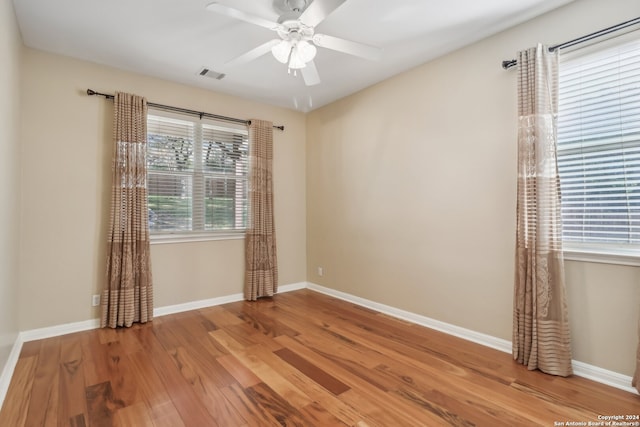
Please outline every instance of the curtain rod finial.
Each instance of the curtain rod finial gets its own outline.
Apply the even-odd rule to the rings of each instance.
[[[86,93],[91,96],[92,95],[96,95],[96,92],[91,89],[87,89]]]

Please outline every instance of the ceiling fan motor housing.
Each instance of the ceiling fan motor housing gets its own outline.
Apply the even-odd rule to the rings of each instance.
[[[290,10],[301,13],[306,7],[308,2],[305,0],[285,0],[285,4]]]
[[[277,30],[278,35],[284,40],[294,41],[307,40],[307,41],[312,40],[314,33],[314,29],[306,25],[300,21],[296,18],[294,19],[287,19],[280,22],[280,26]]]
[[[284,13],[279,17],[277,22],[284,25],[285,23],[289,22],[298,21],[298,20],[302,13],[298,11],[289,11]]]

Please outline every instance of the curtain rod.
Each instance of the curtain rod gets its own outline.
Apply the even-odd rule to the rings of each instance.
[[[201,120],[204,117],[225,121],[249,125],[252,121],[230,117],[192,110],[183,108],[148,102],[146,105],[167,111],[175,112],[199,116]],[[86,93],[90,96],[94,95],[98,96],[102,96],[108,99],[114,99],[114,95],[108,94],[100,93],[91,89],[87,89]],[[274,125],[273,128],[284,131],[284,125]]]
[[[549,47],[549,51],[552,52],[558,49],[569,47],[583,43],[593,39],[607,35],[637,24],[640,24],[640,17],[639,17],[623,22],[613,26],[585,35],[572,40]],[[511,60],[506,60],[502,61],[502,67],[506,70],[518,64],[516,58]]]

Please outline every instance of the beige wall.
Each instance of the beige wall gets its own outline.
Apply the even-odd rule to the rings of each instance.
[[[412,70],[307,115],[307,269],[308,281],[504,339],[511,340],[516,181],[516,71],[503,71],[500,61],[513,58],[517,51],[537,44],[561,42],[640,15],[640,3],[635,0],[580,0],[558,10]],[[633,375],[640,295],[640,275],[635,267],[567,262],[567,273],[575,359],[628,375]],[[324,277],[317,276],[317,266],[324,267]]]
[[[106,231],[108,219],[111,173],[113,103],[104,99],[85,95],[86,88],[109,93],[119,90],[146,96],[150,101],[240,118],[261,118],[285,125],[286,131],[274,133],[274,176],[276,221],[281,285],[306,280],[305,238],[305,119],[301,113],[181,85],[25,48],[22,81],[22,208],[20,329],[25,330],[97,318],[98,313],[91,305],[91,297],[103,285]],[[155,305],[160,307],[242,292],[244,264],[243,239],[192,243],[153,245],[151,250],[154,279]]]
[[[0,65],[0,374],[4,366],[19,330],[18,317],[18,298],[19,276],[18,262],[19,242],[20,160],[19,137],[19,110],[20,58],[22,42],[19,34],[11,1],[1,1],[0,6]]]

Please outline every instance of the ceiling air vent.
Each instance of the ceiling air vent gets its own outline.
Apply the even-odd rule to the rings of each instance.
[[[203,67],[198,73],[198,75],[203,76],[204,76],[218,80],[219,80],[223,79],[226,75],[227,74],[217,72],[209,69],[205,67]]]

